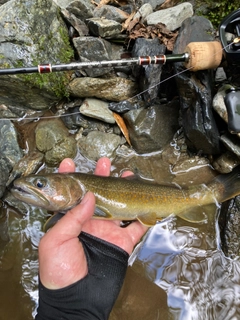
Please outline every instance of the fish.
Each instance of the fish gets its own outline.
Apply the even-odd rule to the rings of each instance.
[[[53,173],[41,175],[31,175],[19,178],[14,181],[11,191],[16,198],[31,205],[43,208],[49,211],[58,212],[65,212],[80,203],[86,193],[90,191],[94,193],[96,200],[96,207],[93,218],[127,221],[137,220],[149,227],[154,225],[160,220],[173,214],[187,221],[195,223],[206,223],[207,218],[204,210],[200,212],[196,213],[195,207],[202,207],[207,205],[218,204],[234,197],[240,193],[240,166],[230,173],[218,175],[208,184],[202,184],[185,188],[179,188],[175,186],[157,184],[141,179],[137,179],[133,177],[120,178],[116,177],[107,177],[77,172],[73,173]]]

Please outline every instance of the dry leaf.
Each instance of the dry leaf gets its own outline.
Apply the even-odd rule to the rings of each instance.
[[[128,130],[124,121],[122,117],[118,114],[114,112],[113,111],[113,115],[114,117],[116,122],[124,136],[129,145],[131,146],[131,144]]]
[[[128,37],[131,41],[131,39],[136,39],[140,37],[148,39],[153,39],[157,37],[159,38],[160,42],[164,44],[167,48],[170,51],[174,50],[173,49],[174,44],[178,35],[178,32],[173,32],[167,29],[165,25],[161,23],[151,26],[147,26],[143,24],[138,21],[132,20],[128,27],[128,33],[129,33]]]

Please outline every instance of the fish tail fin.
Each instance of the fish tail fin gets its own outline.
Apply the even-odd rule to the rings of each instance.
[[[219,202],[223,202],[232,198],[240,194],[240,166],[237,166],[231,173],[225,174],[220,175],[215,178],[213,183],[217,186],[216,194],[218,194],[217,199]]]

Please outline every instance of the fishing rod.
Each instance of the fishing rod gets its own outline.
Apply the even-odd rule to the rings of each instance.
[[[185,62],[186,67],[192,69],[192,71],[202,70],[211,68],[215,68],[220,64],[222,57],[222,48],[220,42],[216,41],[211,42],[195,42],[191,43],[185,48],[185,52],[181,54],[176,54],[166,55],[162,54],[153,56],[143,56],[124,59],[84,62],[78,62],[66,64],[59,64],[55,65],[49,64],[39,64],[38,66],[28,67],[14,68],[0,69],[0,75],[26,74],[31,73],[38,73],[42,74],[46,73],[67,71],[96,68],[111,67],[126,66],[137,65],[144,66],[153,64],[157,64],[163,65],[167,63]],[[214,58],[210,59],[211,54]]]

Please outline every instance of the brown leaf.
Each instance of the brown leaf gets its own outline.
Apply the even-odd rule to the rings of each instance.
[[[128,130],[124,121],[122,117],[118,114],[114,112],[113,111],[113,115],[114,117],[116,122],[124,136],[129,145],[131,146],[131,144]]]

